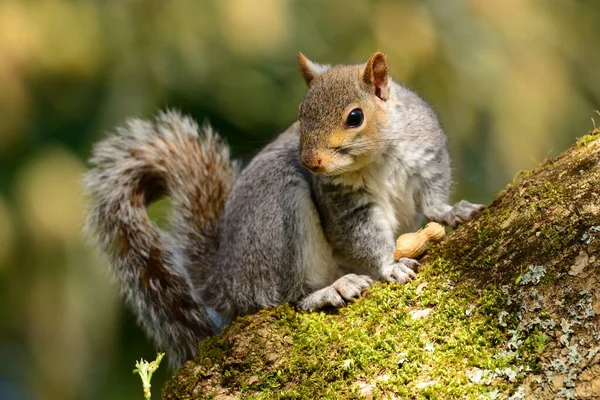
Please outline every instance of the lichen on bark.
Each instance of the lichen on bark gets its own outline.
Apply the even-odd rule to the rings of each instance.
[[[444,241],[430,248],[417,280],[406,285],[376,284],[359,300],[338,311],[301,313],[286,305],[238,319],[221,335],[206,339],[200,344],[197,358],[189,362],[166,383],[163,395],[165,399],[241,398],[264,399],[339,398],[449,398],[500,399],[600,398],[600,220],[600,141],[597,129],[555,159],[546,161],[537,169],[518,175],[479,217],[448,234]]]

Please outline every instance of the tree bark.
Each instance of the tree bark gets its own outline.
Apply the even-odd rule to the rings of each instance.
[[[359,300],[342,309],[316,313],[300,313],[286,305],[238,319],[223,334],[203,341],[196,360],[188,362],[164,387],[164,399],[241,398],[487,398],[540,399],[569,398],[600,399],[600,145],[600,131],[596,130],[555,159],[546,161],[539,168],[518,175],[480,216],[448,234],[442,242],[429,248],[417,280],[404,286],[378,283]]]

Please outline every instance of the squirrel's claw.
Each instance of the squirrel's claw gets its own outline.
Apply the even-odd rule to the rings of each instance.
[[[365,275],[347,274],[337,280],[331,285],[316,291],[303,298],[297,305],[302,310],[314,310],[328,306],[339,307],[344,306],[346,302],[359,297],[363,291],[367,289],[372,285],[373,281],[370,277]]]
[[[420,263],[413,259],[405,258],[401,258],[397,261],[395,261],[388,265],[384,267],[381,271],[381,278],[389,282],[406,283],[416,278],[416,270],[420,267]]]

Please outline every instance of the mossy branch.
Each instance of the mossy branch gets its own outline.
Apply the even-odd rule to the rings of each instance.
[[[265,399],[340,398],[434,398],[449,399],[600,398],[600,210],[600,131],[596,128],[593,133],[580,139],[577,145],[532,171],[521,174],[503,190],[481,216],[450,233],[441,243],[432,246],[423,260],[423,268],[417,280],[406,285],[377,284],[356,302],[336,311],[313,313],[300,313],[286,305],[238,319],[223,334],[200,342],[198,357],[188,363],[164,386],[164,399],[242,398]]]

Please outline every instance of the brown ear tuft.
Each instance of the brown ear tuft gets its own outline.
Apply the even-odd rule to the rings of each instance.
[[[363,82],[374,89],[374,94],[382,100],[387,100],[389,96],[388,67],[384,54],[380,52],[372,54],[366,64],[363,74]]]
[[[327,65],[322,65],[315,63],[310,60],[300,52],[299,52],[297,56],[301,72],[304,79],[309,86],[315,77],[326,71],[330,67]]]
[[[310,67],[311,62],[303,53],[299,52],[297,56],[300,68],[301,73],[303,77],[307,84],[307,85],[311,85],[310,84],[314,78],[314,75]]]

